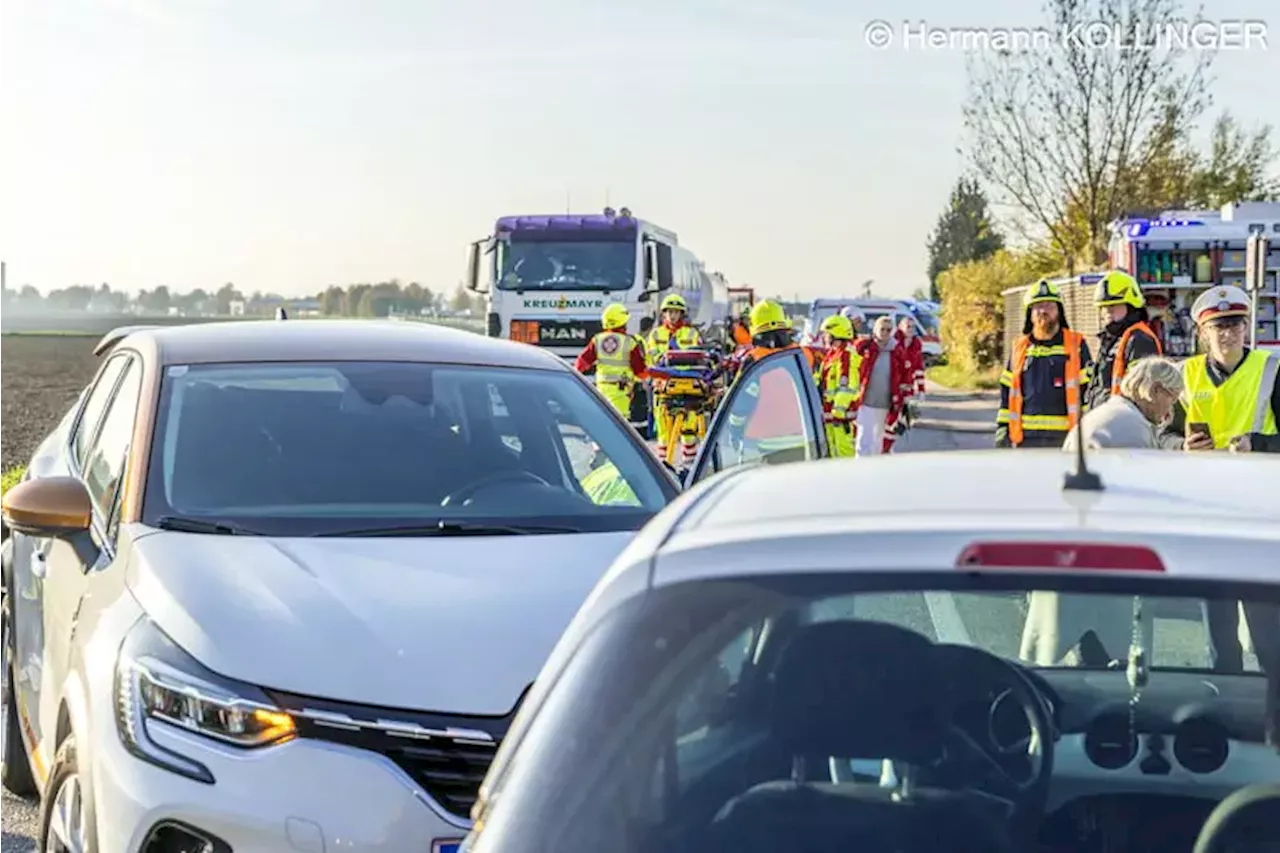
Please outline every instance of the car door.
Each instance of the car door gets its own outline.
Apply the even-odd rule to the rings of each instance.
[[[685,483],[690,486],[718,472],[745,465],[774,464],[823,458],[829,455],[822,416],[822,404],[808,361],[800,347],[793,347],[769,355],[753,363],[741,372],[715,413],[698,456]]]
[[[40,713],[43,733],[56,723],[60,687],[68,665],[74,630],[92,573],[109,565],[114,558],[114,542],[120,489],[131,444],[141,385],[142,371],[139,358],[129,356],[112,391],[97,427],[82,445],[72,470],[86,486],[93,506],[91,535],[99,550],[97,559],[89,566],[69,541],[58,539],[50,540],[43,562],[42,609],[45,638]]]
[[[40,742],[39,715],[43,691],[46,645],[45,596],[48,562],[55,540],[48,538],[35,538],[15,533],[11,544],[13,625],[15,697],[21,715],[33,728],[35,741]],[[125,354],[117,354],[105,361],[93,382],[86,388],[71,415],[72,425],[57,456],[44,460],[37,467],[35,459],[29,472],[31,476],[60,475],[74,472],[83,452],[87,449],[94,436],[130,357]]]

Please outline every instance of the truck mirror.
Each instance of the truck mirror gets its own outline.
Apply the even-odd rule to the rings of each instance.
[[[479,282],[479,278],[481,259],[481,248],[484,241],[476,241],[471,244],[468,265],[467,277],[465,283],[467,290],[474,292],[480,292]]]
[[[656,268],[658,291],[664,291],[672,287],[673,281],[672,250],[669,245],[659,243],[655,245],[656,253]]]
[[[647,288],[655,282],[654,244],[646,242],[644,252],[644,275]]]

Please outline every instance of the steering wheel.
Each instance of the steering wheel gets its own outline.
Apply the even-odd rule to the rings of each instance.
[[[937,644],[937,652],[947,656],[946,671],[960,673],[964,683],[993,688],[1001,702],[1013,702],[1026,718],[1028,734],[1010,745],[995,743],[989,732],[977,737],[954,723],[949,726],[946,753],[939,769],[960,774],[968,790],[1006,805],[1015,828],[1032,831],[1042,818],[1047,804],[1054,760],[1055,734],[1048,704],[1032,680],[1021,668],[985,650],[966,645]]]
[[[521,469],[499,471],[480,478],[459,488],[445,496],[441,501],[441,506],[448,506],[464,504],[468,500],[472,498],[475,493],[490,486],[503,482],[521,481],[540,485],[551,488],[551,484],[547,481],[534,473]]]

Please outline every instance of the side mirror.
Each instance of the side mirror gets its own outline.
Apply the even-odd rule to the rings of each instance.
[[[467,290],[477,293],[486,293],[488,289],[481,289],[480,282],[480,276],[482,261],[484,254],[483,248],[487,240],[482,240],[471,243],[465,286]]]
[[[4,494],[2,504],[2,514],[5,525],[13,530],[24,534],[42,537],[68,538],[90,529],[92,514],[92,503],[86,488],[77,478],[63,476],[33,479],[19,484]]]
[[[646,334],[654,327],[655,320],[652,316],[645,316],[640,319],[639,327],[641,334]],[[647,294],[645,298],[647,299]]]
[[[670,289],[673,284],[673,261],[672,250],[669,245],[659,243],[655,245],[656,255],[656,266],[657,290],[662,291]]]

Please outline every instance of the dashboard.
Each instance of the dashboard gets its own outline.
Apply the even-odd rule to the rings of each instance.
[[[1259,674],[1227,675],[1180,671],[1154,671],[1134,703],[1125,671],[1069,669],[1025,669],[1050,710],[1056,744],[1048,807],[1050,814],[1069,801],[1084,797],[1129,794],[1162,794],[1218,800],[1245,784],[1280,781],[1280,749],[1266,744],[1265,725],[1267,678]],[[1026,741],[1029,730],[1026,714],[1007,689],[987,698],[985,733],[991,744],[1008,749]]]

